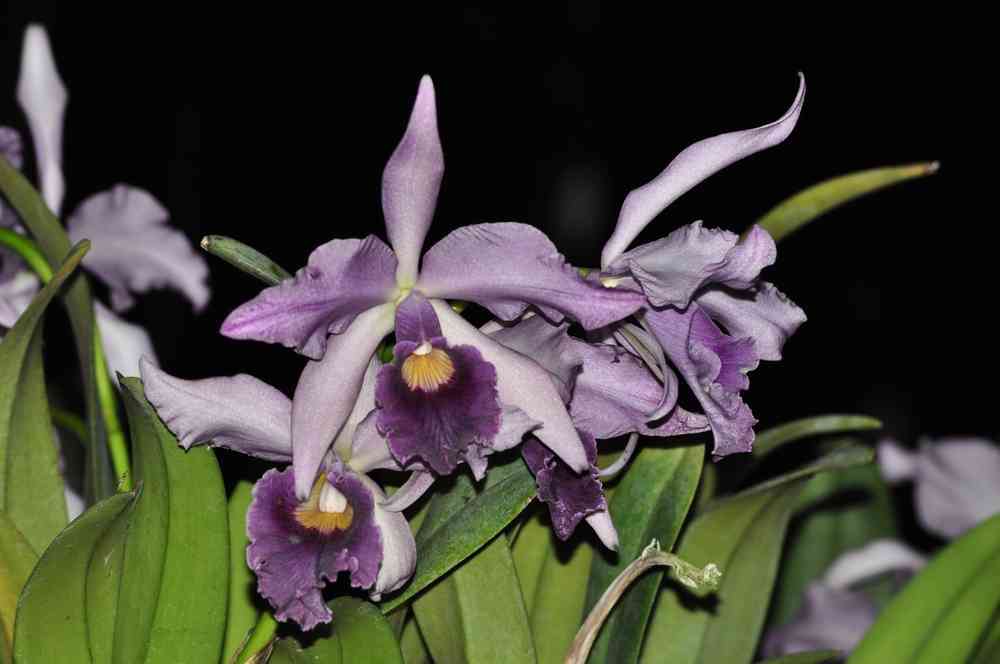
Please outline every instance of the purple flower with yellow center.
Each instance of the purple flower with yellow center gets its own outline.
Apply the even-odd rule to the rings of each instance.
[[[638,316],[643,327],[639,332],[619,323],[610,332],[617,340],[646,357],[654,356],[664,374],[672,371],[663,360],[669,360],[694,392],[707,417],[714,437],[715,457],[751,450],[756,420],[740,395],[748,386],[747,374],[762,360],[780,360],[783,344],[805,320],[804,312],[768,282],[762,281],[758,273],[776,259],[775,243],[765,230],[754,225],[743,239],[727,231],[705,228],[700,221],[681,228],[660,239],[626,251],[643,229],[672,202],[706,178],[737,161],[785,140],[798,120],[805,94],[804,78],[800,77],[799,91],[790,109],[776,122],[752,129],[732,132],[699,141],[683,150],[655,179],[627,194],[613,233],[602,250],[601,270],[589,276],[608,287],[644,294],[644,307]],[[664,380],[665,391],[670,381]]]
[[[608,289],[580,277],[543,233],[530,226],[516,223],[478,224],[457,229],[420,255],[434,211],[445,167],[438,133],[434,89],[429,77],[422,78],[405,134],[384,169],[382,184],[382,204],[390,247],[373,235],[364,239],[334,240],[316,249],[294,277],[266,290],[231,313],[221,327],[225,336],[284,344],[311,358],[301,377],[293,399],[291,424],[296,494],[302,500],[308,495],[331,440],[336,438],[356,398],[365,365],[380,342],[400,322],[395,310],[412,296],[424,297],[436,312],[443,335],[455,347],[471,346],[495,369],[498,400],[542,425],[536,435],[574,470],[588,469],[586,452],[561,399],[544,371],[528,358],[512,352],[483,335],[448,307],[445,297],[479,303],[503,320],[515,320],[531,305],[556,322],[568,315],[588,329],[602,328],[636,311],[645,300],[639,292]],[[444,424],[433,444],[459,446],[432,452],[425,447],[418,453],[409,432],[416,431],[415,389],[421,390],[424,403],[442,403],[435,393],[457,395],[441,377],[449,373],[446,355],[456,371],[467,361],[485,371],[468,351],[450,351],[419,340],[397,367],[403,385],[408,374],[416,387],[407,392],[385,388],[390,410],[382,417],[395,447],[405,458],[421,458],[433,468],[454,468],[470,432],[453,432]],[[425,430],[435,422],[427,418],[421,426]],[[401,420],[391,413],[407,411]]]
[[[387,497],[367,473],[376,468],[399,469],[381,436],[364,435],[373,417],[375,385],[380,365],[374,358],[368,365],[357,400],[330,453],[322,460],[321,470],[304,499],[296,495],[292,470],[270,470],[256,483],[247,517],[247,563],[257,576],[259,593],[273,605],[277,620],[293,620],[306,630],[332,619],[321,594],[327,582],[333,582],[341,572],[346,572],[352,587],[367,590],[374,599],[400,588],[412,576],[417,552],[409,525],[400,511],[387,509]],[[293,459],[290,437],[291,402],[282,392],[248,375],[191,380],[176,379],[144,360],[141,367],[146,396],[184,448],[204,443],[223,447],[268,460],[287,463]]]

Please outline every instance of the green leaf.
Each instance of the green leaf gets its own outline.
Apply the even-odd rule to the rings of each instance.
[[[798,419],[767,430],[757,436],[752,453],[754,457],[761,458],[781,446],[804,438],[827,434],[855,432],[882,429],[882,423],[875,418],[864,415],[835,414]]]
[[[226,626],[229,555],[227,508],[221,475],[213,452],[207,446],[184,452],[146,401],[138,378],[121,378],[123,394],[133,439],[134,473],[137,483],[142,482],[143,492],[135,506],[124,551],[123,572],[114,633],[114,662],[129,664],[137,662],[206,662],[219,660]]]
[[[529,619],[537,660],[541,664],[562,662],[582,622],[587,588],[587,580],[594,555],[594,546],[586,538],[576,537],[566,542],[559,541],[552,530],[549,520],[541,515],[548,509],[540,505],[537,513],[524,520],[512,547],[512,553]],[[582,523],[579,528],[588,528]]]
[[[0,627],[2,634],[0,641],[0,662],[6,663],[11,661],[15,619],[18,597],[31,572],[38,560],[38,555],[7,515],[0,510]]]
[[[831,650],[824,650],[822,651],[815,651],[805,652],[764,660],[758,664],[833,664],[841,659],[842,655],[839,651]]]
[[[813,474],[871,462],[873,455],[867,448],[843,448],[793,472],[737,494],[708,504],[703,512],[688,527],[676,554],[697,567],[713,562],[722,569],[722,581],[714,596],[695,601],[668,584],[662,587],[642,647],[640,661],[678,664],[713,663],[741,664],[750,662],[757,644],[776,575],[786,527],[803,489]]]
[[[399,641],[404,664],[432,664],[432,660],[421,635],[415,619],[410,616],[403,625],[402,635]]]
[[[969,660],[970,664],[996,664],[1000,659],[1000,611],[994,616],[992,624],[981,639],[976,649],[975,653]]]
[[[216,235],[204,236],[201,242],[202,249],[220,258],[240,270],[270,285],[274,285],[292,277],[290,273],[259,251],[232,238]]]
[[[780,571],[769,618],[770,624],[781,625],[792,619],[799,609],[807,585],[821,576],[837,557],[850,550],[858,548],[876,539],[897,537],[897,531],[890,494],[876,467],[862,466],[819,475],[808,486],[801,498],[790,530],[789,541]]]
[[[230,565],[228,615],[223,650],[224,657],[228,658],[240,647],[248,633],[256,624],[259,612],[255,602],[256,594],[256,578],[246,563],[246,548],[248,544],[248,538],[246,534],[246,513],[252,499],[252,483],[242,479],[236,486],[228,501],[229,547]]]
[[[438,581],[413,602],[413,613],[435,664],[463,664],[483,662],[508,662],[512,664],[532,664],[536,661],[531,631],[506,537],[501,535]]]
[[[479,494],[467,483],[457,482],[451,491],[434,494],[427,517],[417,536],[417,566],[412,580],[399,595],[382,604],[382,613],[388,613],[411,600],[415,595],[460,563],[502,531],[534,498],[536,491],[534,478],[519,458],[506,465],[493,468],[490,473],[487,487]]]
[[[617,487],[610,503],[611,516],[619,531],[620,546],[616,557],[596,556],[592,564],[587,594],[586,613],[590,610],[613,581],[656,538],[664,551],[671,550],[689,511],[701,476],[704,454],[704,445],[672,448],[644,447],[635,458]],[[616,662],[634,662],[638,660],[643,635],[664,574],[663,567],[646,574],[630,586],[608,617],[591,652],[590,662],[604,662],[613,652]]]
[[[101,565],[104,561],[93,558],[93,553],[101,540],[123,515],[136,498],[136,492],[115,495],[93,506],[61,532],[45,551],[24,587],[19,598],[14,645],[15,658],[18,664],[50,664],[56,662],[94,661],[89,656],[88,620],[83,615],[87,603],[88,569],[92,564]]]
[[[1000,606],[1000,514],[984,522],[945,548],[889,603],[848,660],[848,664],[861,664],[891,662],[905,664],[968,661],[978,645],[992,630],[995,616]]]
[[[936,161],[908,165],[870,169],[830,179],[805,189],[780,203],[756,222],[770,233],[776,242],[817,218],[838,207],[864,195],[907,180],[936,173],[939,165]]]
[[[369,602],[353,597],[343,596],[335,599],[328,605],[334,616],[331,624],[317,629],[309,634],[310,644],[304,647],[293,639],[288,638],[279,640],[269,660],[270,664],[401,664],[403,660],[391,627],[377,607]]]
[[[77,275],[68,286],[62,298],[67,308],[72,326],[81,368],[89,433],[89,444],[87,483],[88,502],[92,503],[114,493],[115,485],[108,456],[107,443],[98,395],[94,347],[95,319],[89,286],[83,275]],[[15,210],[53,268],[57,267],[71,251],[71,241],[59,221],[47,207],[41,197],[21,174],[0,156],[0,190]]]
[[[42,551],[65,525],[67,520],[63,483],[58,467],[58,443],[53,433],[45,387],[42,353],[42,321],[46,308],[72,274],[89,247],[89,242],[81,242],[67,257],[61,268],[37,295],[0,344],[0,444],[0,507],[37,552]]]

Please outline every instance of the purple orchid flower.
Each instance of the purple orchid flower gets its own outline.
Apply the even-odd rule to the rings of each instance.
[[[495,368],[498,399],[541,424],[537,436],[573,469],[582,471],[589,467],[584,446],[570,420],[563,402],[542,369],[531,361],[496,344],[449,309],[443,299],[452,298],[477,302],[505,321],[518,318],[530,304],[555,321],[568,314],[588,329],[601,328],[636,311],[645,299],[639,293],[607,289],[583,279],[565,261],[545,235],[533,227],[515,223],[481,224],[459,228],[420,255],[435,208],[445,165],[437,129],[435,94],[430,77],[422,78],[406,132],[384,169],[381,200],[391,248],[377,238],[334,240],[316,249],[295,277],[266,290],[231,313],[221,327],[225,336],[284,344],[311,358],[297,386],[292,405],[292,438],[296,493],[301,500],[308,496],[330,441],[337,436],[356,398],[365,365],[379,343],[400,322],[395,309],[416,293],[429,301],[450,344],[475,348]],[[408,446],[391,414],[384,417],[383,425],[397,427],[395,447],[406,457]],[[462,451],[442,451],[435,462],[440,469],[451,467]],[[392,404],[403,408],[403,402],[386,392]],[[402,427],[410,432],[418,429],[413,422]],[[412,453],[429,462],[434,455]],[[436,440],[438,447],[452,444],[446,440]]]
[[[67,232],[74,242],[87,238],[93,244],[82,264],[110,287],[113,308],[119,313],[134,304],[132,294],[166,286],[174,288],[186,296],[199,311],[208,303],[209,291],[205,282],[208,272],[207,264],[181,233],[167,226],[168,213],[152,195],[138,188],[121,184],[85,199],[67,219]],[[30,25],[25,32],[17,97],[27,118],[34,145],[42,197],[53,213],[60,216],[65,190],[65,181],[62,169],[62,138],[67,90],[57,71],[46,31],[39,25]],[[96,307],[96,316],[111,374],[136,375],[140,357],[155,358],[151,342],[145,330],[124,320],[98,303]],[[0,307],[4,320],[16,319],[27,305],[33,292],[27,293],[28,282],[4,271],[0,279]],[[12,130],[0,127],[0,148],[14,167],[20,168],[23,161],[19,135]],[[19,230],[21,225],[11,209],[0,209],[0,223]],[[17,262],[18,273],[24,268]]]
[[[659,240],[625,251],[647,224],[672,202],[706,178],[737,161],[783,141],[790,134],[799,117],[805,93],[804,78],[800,77],[800,88],[793,104],[779,120],[761,127],[719,135],[698,142],[683,150],[655,179],[629,193],[622,206],[614,232],[602,250],[601,271],[590,276],[608,287],[643,293],[646,303],[639,317],[646,334],[637,334],[621,323],[610,331],[618,340],[647,358],[665,354],[694,392],[706,415],[714,436],[715,457],[751,450],[756,421],[739,394],[749,386],[746,374],[762,360],[780,360],[783,343],[805,320],[804,312],[770,284],[759,279],[760,270],[774,262],[776,255],[775,243],[763,229],[754,225],[744,239],[726,231],[704,228],[699,221],[677,230]],[[665,375],[671,371],[663,361],[659,371]],[[664,380],[666,392],[673,380]]]
[[[367,473],[379,467],[400,470],[382,436],[362,435],[374,417],[376,382],[381,364],[374,358],[368,363],[356,401],[305,500],[296,496],[292,469],[267,471],[254,487],[253,499],[247,515],[247,563],[258,577],[258,590],[274,607],[277,620],[292,620],[307,630],[332,619],[321,590],[341,572],[347,572],[352,586],[366,590],[377,601],[382,594],[399,589],[413,574],[417,550],[408,522],[398,510],[386,509],[387,497]],[[146,396],[184,448],[199,444],[211,444],[275,462],[288,463],[293,457],[290,436],[292,404],[283,393],[248,374],[189,381],[171,376],[144,360],[140,367]]]

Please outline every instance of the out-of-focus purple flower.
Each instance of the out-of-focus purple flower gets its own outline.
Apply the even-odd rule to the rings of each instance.
[[[878,615],[878,608],[865,592],[856,587],[862,582],[892,572],[903,582],[924,566],[927,560],[901,543],[893,540],[877,540],[861,548],[845,553],[830,566],[823,578],[810,584],[806,591],[802,607],[797,615],[787,624],[769,631],[764,638],[763,652],[766,657],[776,657],[814,650],[832,649],[847,653],[854,649]]]
[[[630,251],[626,250],[648,223],[672,202],[706,178],[738,160],[784,141],[794,127],[801,111],[805,90],[804,78],[800,78],[799,91],[790,109],[778,120],[762,127],[720,135],[697,142],[684,150],[654,180],[634,190],[625,198],[614,232],[602,250],[601,270],[590,277],[610,288],[643,293],[647,302],[639,317],[645,329],[694,392],[707,417],[714,436],[715,457],[751,450],[756,420],[740,395],[748,386],[746,374],[762,360],[779,360],[784,341],[805,321],[805,314],[772,285],[759,279],[760,271],[775,261],[775,243],[765,231],[755,225],[743,240],[731,232],[705,228],[698,221]],[[671,371],[664,363],[661,373]]]
[[[921,525],[931,532],[948,539],[955,538],[1000,511],[1000,450],[994,442],[980,438],[945,438],[935,442],[924,441],[916,452],[908,451],[893,440],[880,441],[878,448],[878,461],[883,476],[890,484],[909,480],[914,483],[916,514]]]
[[[348,572],[353,587],[365,589],[376,599],[403,586],[412,574],[416,559],[415,542],[405,517],[397,510],[386,509],[387,497],[367,473],[376,468],[400,469],[381,436],[357,435],[373,416],[375,384],[380,365],[374,358],[368,365],[361,390],[350,415],[305,500],[295,495],[292,470],[269,470],[256,485],[247,519],[248,545],[247,562],[257,575],[259,592],[273,605],[278,620],[293,620],[306,630],[332,618],[322,598],[322,589],[341,572]],[[283,393],[249,375],[191,380],[178,379],[144,361],[141,366],[145,394],[164,422],[185,448],[199,444],[216,445],[272,461],[289,463],[293,458],[290,436],[291,402]]]
[[[644,300],[640,293],[610,290],[580,277],[541,231],[523,224],[502,223],[465,226],[451,233],[420,256],[434,212],[444,170],[443,154],[438,134],[434,89],[429,77],[422,78],[406,132],[385,167],[382,184],[382,205],[391,248],[373,235],[361,240],[334,240],[316,249],[295,277],[270,288],[232,312],[221,327],[225,336],[285,344],[313,359],[303,373],[293,399],[292,428],[296,490],[300,500],[307,496],[327,447],[343,425],[356,396],[365,364],[383,337],[394,329],[396,307],[414,292],[424,297],[437,309],[444,336],[451,344],[473,346],[496,370],[500,402],[519,408],[528,417],[543,424],[536,435],[574,470],[588,469],[585,451],[562,401],[543,371],[528,358],[505,351],[446,308],[445,297],[478,302],[502,320],[513,320],[531,304],[556,321],[568,314],[589,329],[603,327],[636,311]]]

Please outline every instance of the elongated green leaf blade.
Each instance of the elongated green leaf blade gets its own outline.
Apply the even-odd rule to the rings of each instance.
[[[189,661],[196,662],[216,661],[221,657],[228,597],[229,547],[226,498],[221,476],[213,451],[204,447],[184,452],[144,398],[140,380],[125,377],[121,381],[133,442],[135,480],[142,483],[143,494],[136,504],[124,552],[123,573],[114,633],[114,661],[121,664]]]
[[[202,249],[220,258],[240,270],[270,285],[275,285],[292,276],[289,272],[259,251],[232,238],[218,235],[210,235],[204,237],[201,242]]]
[[[238,650],[247,634],[256,624],[259,611],[255,603],[256,593],[256,578],[246,563],[246,548],[249,542],[246,533],[246,513],[252,499],[252,484],[244,480],[237,484],[228,502],[230,568],[228,612],[223,651],[226,659]]]
[[[611,583],[642,551],[655,538],[664,550],[671,550],[690,509],[701,475],[704,455],[703,444],[669,449],[646,447],[639,452],[617,487],[610,505],[612,518],[618,529],[620,542],[617,558],[596,556],[591,567],[586,610],[590,610]],[[627,590],[609,616],[591,652],[590,662],[605,662],[613,652],[615,660],[624,663],[637,661],[643,636],[663,575],[662,568],[647,573]]]
[[[399,640],[401,653],[405,664],[431,664],[432,660],[421,635],[415,619],[410,616],[403,626],[402,635]],[[401,612],[397,612],[394,616]]]
[[[61,532],[45,551],[24,587],[19,599],[14,642],[15,659],[20,664],[50,664],[56,662],[91,662],[88,628],[84,615],[88,569],[98,543],[135,500],[136,493],[115,495],[93,506]]]
[[[904,181],[932,174],[938,170],[938,162],[926,162],[908,165],[870,169],[833,178],[810,187],[783,201],[758,220],[758,224],[770,233],[776,242],[828,212],[857,198]]]
[[[832,650],[824,650],[799,653],[765,660],[758,664],[833,664],[838,661],[842,656],[840,652]]]
[[[344,596],[335,599],[328,604],[333,616],[333,622],[329,625],[320,627],[311,634],[309,646],[303,646],[291,638],[281,639],[277,644],[269,660],[270,664],[401,664],[403,660],[391,626],[375,605],[357,598]]]
[[[681,598],[676,588],[666,585],[660,591],[642,648],[640,661],[685,664],[724,662],[728,664],[750,663],[757,644],[776,575],[786,527],[803,489],[813,474],[871,462],[872,451],[862,448],[847,448],[838,450],[801,469],[708,505],[703,513],[690,524],[677,551],[681,558],[697,566],[714,563],[722,569],[722,579],[716,594],[690,606],[690,597]]]
[[[1000,601],[1000,514],[986,521],[947,546],[889,603],[848,660],[849,664],[863,664],[892,661],[900,664],[967,661],[990,630]]]
[[[78,275],[71,280],[62,298],[67,308],[72,326],[82,373],[88,425],[89,441],[87,485],[88,502],[92,503],[113,493],[115,486],[108,455],[106,438],[97,391],[96,367],[94,359],[94,342],[95,320],[90,290],[84,275]],[[71,242],[59,221],[47,207],[41,197],[22,175],[0,156],[0,191],[16,211],[54,270],[70,252]]]
[[[881,429],[882,424],[878,419],[866,415],[834,414],[805,418],[792,421],[767,430],[757,436],[752,453],[754,457],[763,457],[783,445],[806,438],[827,434],[858,432]]]
[[[11,662],[15,619],[18,597],[22,589],[38,559],[38,555],[14,524],[5,513],[0,512],[0,627],[2,634],[0,645],[0,662]]]
[[[89,247],[89,242],[77,245],[50,281],[37,295],[0,344],[0,443],[0,507],[37,552],[42,551],[65,525],[67,520],[63,482],[58,469],[58,443],[53,433],[45,384],[41,349],[42,339],[42,322],[47,306],[71,276]]]

